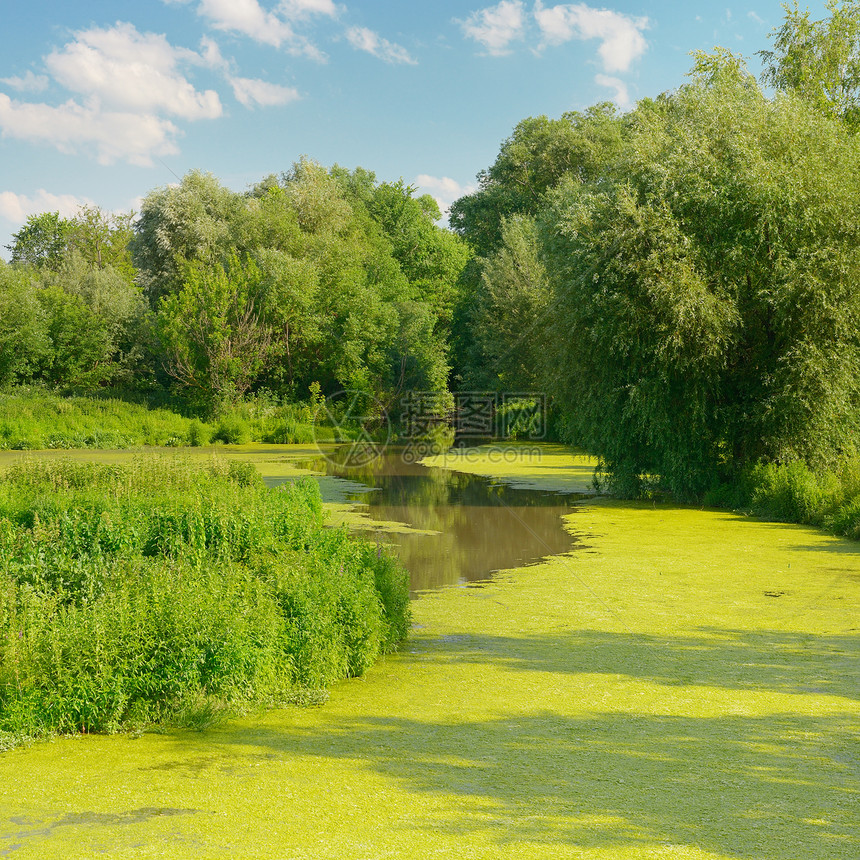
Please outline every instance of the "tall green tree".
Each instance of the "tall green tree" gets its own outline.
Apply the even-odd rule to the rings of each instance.
[[[552,298],[545,268],[541,260],[537,229],[533,217],[518,215],[505,220],[502,226],[502,246],[490,257],[482,261],[482,286],[474,315],[474,340],[477,365],[485,369],[482,382],[485,387],[510,391],[536,391],[544,384],[545,333]]]
[[[265,366],[270,354],[271,332],[261,321],[260,300],[260,273],[253,261],[241,261],[233,256],[225,267],[218,263],[208,265],[196,260],[185,263],[181,290],[163,296],[159,310],[158,329],[165,349],[168,372],[186,389],[207,405],[214,407],[236,400],[247,391]]]
[[[198,261],[208,265],[222,262],[236,248],[232,240],[232,226],[246,208],[243,196],[226,188],[211,174],[193,170],[186,175],[178,186],[168,186],[155,189],[144,198],[131,245],[134,264],[138,271],[138,280],[153,309],[157,309],[160,298],[182,288],[185,262]]]
[[[29,216],[23,226],[12,235],[12,245],[5,246],[11,253],[11,262],[47,268],[57,268],[66,254],[68,236],[71,226],[70,220],[60,217],[59,212],[46,212]]]
[[[564,176],[580,182],[596,180],[615,159],[623,144],[626,124],[612,103],[601,103],[582,111],[566,112],[559,120],[541,116],[528,118],[520,122],[502,146],[494,164],[478,175],[479,188],[476,192],[459,199],[451,206],[450,221],[452,228],[467,239],[478,255],[486,257],[502,244],[502,223],[505,218],[518,214],[534,216],[543,208],[545,193],[557,185]]]
[[[812,20],[808,8],[802,11],[796,0],[792,5],[784,4],[784,23],[772,32],[773,49],[758,52],[764,63],[763,83],[783,92],[794,92],[824,115],[841,118],[854,130],[860,125],[860,3],[855,0],[830,0],[825,4],[830,16],[819,20]]]
[[[489,354],[482,349],[483,316],[494,300],[487,292],[491,282],[484,277],[485,266],[505,244],[504,225],[518,217],[535,218],[546,206],[546,195],[562,181],[581,184],[599,181],[612,167],[623,150],[630,122],[609,103],[600,103],[581,112],[567,112],[559,120],[540,116],[522,120],[503,144],[493,165],[478,175],[479,190],[456,201],[451,207],[450,222],[452,227],[470,246],[476,257],[463,268],[451,329],[454,374],[458,385],[467,389],[500,383],[499,373],[488,362]]]
[[[46,316],[37,296],[37,291],[33,276],[21,267],[8,265],[0,260],[0,386],[32,381],[45,365],[51,351],[51,344],[48,333]]]
[[[649,476],[657,476],[680,497],[697,497],[712,480],[758,460],[828,463],[855,446],[860,423],[860,169],[860,148],[841,120],[830,119],[793,94],[770,101],[747,78],[727,73],[700,77],[661,104],[641,106],[634,115],[629,149],[617,163],[611,183],[563,183],[550,196],[551,206],[540,216],[544,259],[556,299],[547,332],[549,359],[556,372],[546,377],[567,421],[569,436],[601,456],[616,488],[634,495]]]
[[[69,220],[66,237],[67,253],[77,253],[91,270],[103,270],[110,268],[131,282],[135,275],[130,246],[134,234],[133,227],[134,213],[109,214],[96,207],[83,205],[74,218]]]

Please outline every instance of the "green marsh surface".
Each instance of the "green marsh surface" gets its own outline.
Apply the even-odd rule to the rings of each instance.
[[[385,657],[362,679],[338,683],[323,708],[274,710],[202,732],[80,737],[44,743],[0,755],[0,849],[15,857],[43,857],[488,858],[687,859],[854,858],[860,855],[860,786],[858,636],[860,619],[860,546],[805,527],[769,524],[720,512],[593,499],[566,515],[581,549],[534,566],[503,572],[478,588],[441,588],[414,601],[414,633],[401,653]],[[443,465],[519,482],[586,491],[589,478],[582,462],[553,447],[511,463],[494,463],[490,451],[465,453]]]

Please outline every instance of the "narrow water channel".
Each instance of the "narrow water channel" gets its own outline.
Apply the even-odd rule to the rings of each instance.
[[[532,564],[549,555],[558,555],[576,549],[577,540],[565,527],[562,519],[579,497],[517,488],[483,477],[410,463],[401,450],[390,448],[370,462],[359,467],[346,465],[338,456],[322,456],[295,464],[349,482],[347,496],[374,520],[404,524],[415,531],[396,532],[379,530],[374,536],[379,540],[393,545],[410,573],[413,593],[449,585],[475,585],[487,580],[497,571]]]

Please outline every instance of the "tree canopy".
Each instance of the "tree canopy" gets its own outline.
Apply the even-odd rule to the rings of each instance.
[[[520,123],[473,195],[454,204],[452,222],[479,253],[458,310],[466,332],[457,358],[466,380],[484,380],[498,388],[527,384],[550,393],[561,435],[600,456],[607,482],[623,494],[636,495],[658,482],[682,498],[699,498],[712,482],[733,476],[752,463],[802,461],[820,467],[855,449],[860,422],[860,158],[852,114],[858,4],[830,4],[831,17],[820,23],[787,6],[785,24],[777,32],[764,79],[779,90],[771,96],[760,88],[741,58],[720,49],[696,57],[690,83],[619,116],[604,108],[554,122],[541,118]],[[790,73],[804,50],[821,65],[810,72],[816,84]]]

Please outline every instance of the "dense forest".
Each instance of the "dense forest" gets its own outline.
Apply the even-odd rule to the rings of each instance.
[[[405,184],[378,182],[373,173],[304,161],[242,193],[228,190],[213,175],[192,171],[177,185],[152,190],[137,215],[115,216],[87,208],[69,220],[50,212],[32,217],[12,238],[10,263],[0,265],[0,387],[30,385],[66,391],[169,393],[205,419],[250,396],[298,404],[344,389],[366,392],[388,411],[408,392],[546,392],[554,436],[598,456],[604,485],[627,497],[665,489],[680,499],[698,499],[759,469],[794,465],[809,474],[836,470],[855,455],[860,413],[860,150],[860,3],[830,2],[828,17],[817,22],[794,4],[764,52],[761,81],[749,73],[745,59],[720,49],[695,56],[688,82],[622,113],[606,103],[553,118],[531,117],[518,124],[473,193],[454,203],[446,230],[435,202]]]

